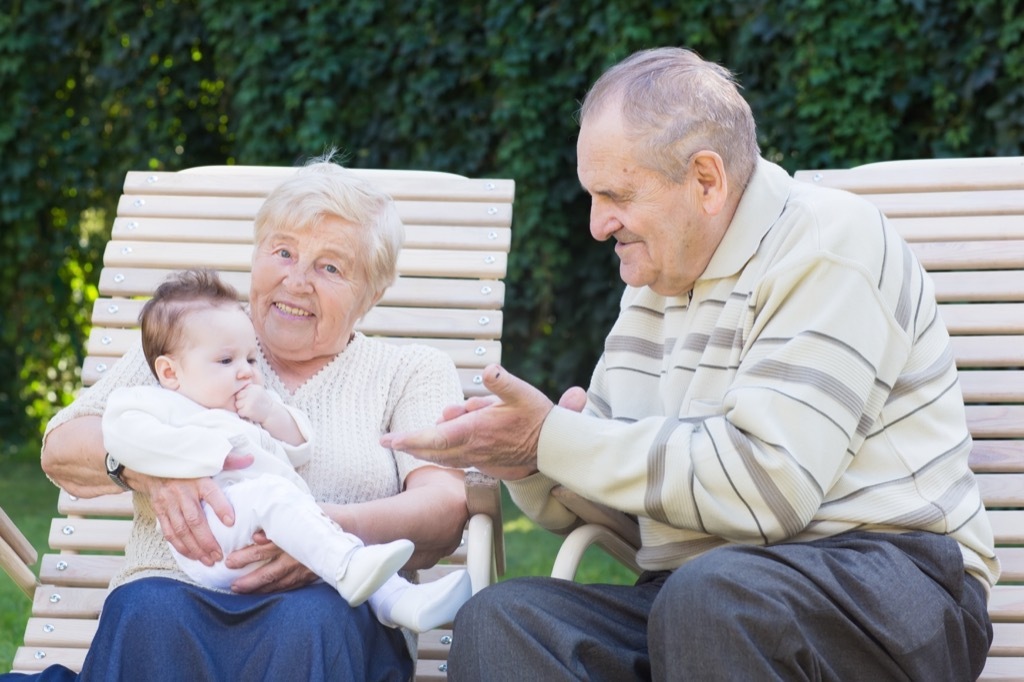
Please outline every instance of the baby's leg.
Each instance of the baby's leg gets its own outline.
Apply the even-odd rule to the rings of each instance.
[[[341,595],[353,606],[359,605],[407,562],[414,549],[413,543],[407,540],[398,540],[390,543],[367,546],[356,536],[346,532],[325,514],[312,497],[282,477],[266,474],[236,484],[231,487],[245,487],[249,498],[249,505],[268,538],[327,582],[335,586]]]
[[[249,498],[244,489],[239,489],[234,485],[226,485],[222,490],[235,511],[235,523],[231,526],[225,526],[209,505],[202,504],[211,531],[219,544],[224,558],[233,551],[252,544],[252,536],[259,528],[255,515],[249,512]],[[198,560],[187,558],[168,544],[171,553],[181,569],[199,585],[216,589],[228,590],[234,581],[266,563],[266,561],[259,561],[240,568],[228,568],[223,560],[217,562],[209,567]]]
[[[405,627],[416,632],[423,632],[452,622],[457,611],[472,595],[470,576],[465,570],[459,570],[434,581],[421,584],[414,584],[398,576],[392,577],[368,599],[380,622],[390,627]]]

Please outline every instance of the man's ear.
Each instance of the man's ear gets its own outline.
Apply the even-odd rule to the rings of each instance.
[[[729,188],[723,160],[717,153],[709,150],[697,151],[691,160],[693,177],[701,189],[700,203],[706,213],[710,216],[716,215],[723,209],[727,202]]]
[[[178,370],[176,362],[170,356],[162,355],[155,358],[154,365],[156,375],[161,386],[173,390],[177,390],[179,386]]]

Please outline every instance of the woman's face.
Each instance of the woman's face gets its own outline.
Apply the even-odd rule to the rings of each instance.
[[[359,227],[330,215],[312,229],[294,230],[286,227],[270,230],[254,251],[250,296],[251,316],[262,346],[271,364],[286,363],[302,363],[313,360],[327,361],[347,346],[356,323],[373,304],[363,266],[364,245]]]

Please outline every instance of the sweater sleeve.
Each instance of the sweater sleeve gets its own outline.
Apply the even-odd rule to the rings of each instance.
[[[736,542],[761,544],[783,540],[803,531],[821,506],[824,495],[849,465],[877,418],[909,354],[910,338],[867,270],[833,257],[814,257],[769,276],[752,298],[756,302],[739,366],[729,385],[708,396],[688,395],[678,413],[617,421],[555,408],[550,414],[541,433],[538,460],[539,471],[568,485],[585,497],[675,528],[698,531]],[[621,393],[626,380],[615,385]]]
[[[104,445],[114,458],[129,468],[148,475],[169,478],[195,478],[214,475],[221,471],[225,457],[233,448],[232,442],[225,430],[198,424],[173,424],[169,414],[171,408],[159,401],[147,400],[142,390],[119,388],[109,394],[102,422]]]
[[[410,346],[405,349],[408,354],[403,371],[396,375],[392,389],[396,399],[388,430],[395,431],[414,431],[434,425],[440,417],[444,407],[463,402],[461,383],[453,361],[445,354],[427,346]],[[394,451],[400,483],[403,487],[407,475],[419,467],[437,465],[414,457],[402,451]]]

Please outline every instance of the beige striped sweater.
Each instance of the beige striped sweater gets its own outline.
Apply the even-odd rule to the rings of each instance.
[[[948,334],[939,316],[931,282],[910,249],[873,205],[851,194],[795,182],[778,166],[761,160],[722,243],[690,295],[663,298],[647,288],[628,288],[589,387],[587,406],[582,414],[555,407],[542,429],[538,455],[539,474],[509,485],[516,502],[539,523],[554,530],[567,530],[577,519],[548,495],[555,480],[586,497],[639,516],[643,545],[637,560],[646,569],[670,569],[703,552],[726,543],[763,544],[816,539],[851,530],[922,530],[951,535],[961,547],[966,569],[991,586],[999,575],[992,533],[968,459],[971,443]]]

